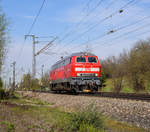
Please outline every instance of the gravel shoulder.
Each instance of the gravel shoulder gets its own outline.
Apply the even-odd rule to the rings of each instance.
[[[81,109],[88,106],[88,105],[93,104],[97,107],[98,111],[102,112],[103,114],[107,115],[112,118],[114,118],[120,121],[127,122],[139,127],[147,129],[149,132],[150,130],[150,102],[139,101],[133,100],[129,100],[117,99],[102,97],[92,97],[84,96],[76,95],[78,96],[70,95],[56,94],[46,93],[26,92],[21,92],[23,96],[28,96],[32,97],[37,98],[43,101],[48,101],[51,105],[53,107],[60,107],[67,111],[72,111],[76,109]]]

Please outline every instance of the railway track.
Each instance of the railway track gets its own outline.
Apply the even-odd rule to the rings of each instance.
[[[64,94],[78,96],[85,96],[98,97],[102,97],[117,98],[124,99],[137,100],[150,101],[150,94],[142,93],[144,94],[130,93],[122,93],[106,92],[89,92],[91,93],[85,92],[81,92],[74,94],[75,93],[64,92],[58,93],[51,91],[45,91],[44,91],[37,90],[33,92],[37,92],[47,93],[60,94]]]
[[[79,95],[87,96],[102,97],[118,98],[124,99],[137,100],[141,100],[150,101],[150,94],[144,94],[130,93],[120,93],[106,92],[94,92],[92,93],[79,93]]]

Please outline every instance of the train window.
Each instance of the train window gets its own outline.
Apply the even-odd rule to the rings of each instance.
[[[72,58],[70,58],[70,62],[68,63],[72,63]]]
[[[96,57],[88,57],[88,62],[91,63],[97,63],[97,61]]]
[[[77,57],[77,62],[86,62],[86,58],[84,57]]]

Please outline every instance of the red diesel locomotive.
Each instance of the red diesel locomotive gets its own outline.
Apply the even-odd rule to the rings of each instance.
[[[81,52],[79,53],[74,53],[71,55],[65,58],[63,58],[59,61],[54,64],[51,68],[50,75],[50,86],[52,91],[69,91],[76,92],[83,91],[87,92],[98,91],[98,88],[101,84],[101,79],[100,81],[101,75],[101,66],[97,56],[91,53]]]

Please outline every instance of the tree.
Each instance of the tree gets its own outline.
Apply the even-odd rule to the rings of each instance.
[[[131,83],[134,90],[137,91],[145,90],[146,88],[145,83],[146,85],[146,81],[150,81],[150,42],[149,40],[147,41],[141,41],[137,42],[135,46],[131,49],[128,65],[128,78],[130,82]]]
[[[31,90],[31,76],[29,72],[28,74],[24,74],[23,77],[21,85],[22,88],[26,89]]]
[[[101,74],[101,87],[105,87],[106,77],[104,71],[102,69]]]
[[[8,25],[8,22],[7,22],[5,14],[3,13],[1,9],[0,10],[0,72],[2,69],[2,65],[4,61],[5,54],[6,52],[5,53],[6,50],[5,49],[8,38],[8,32],[7,34],[8,27],[7,29]]]
[[[132,49],[131,47],[131,50],[127,52],[125,51],[122,53],[117,57],[110,57],[103,61],[102,62],[102,68],[104,71],[106,78],[110,78],[112,79],[113,89],[115,92],[119,92],[122,90],[123,84],[123,80],[125,76],[126,78],[126,79],[130,85],[133,89],[133,90],[137,92],[146,90],[146,87],[150,81],[150,39],[145,41],[144,40],[138,41]]]
[[[45,73],[43,77],[41,79],[41,83],[42,87],[49,87],[50,80],[50,76],[49,73]]]
[[[1,76],[2,66],[4,62],[5,52],[6,54],[5,50],[6,51],[5,49],[8,38],[7,33],[7,26],[8,28],[7,24],[8,25],[5,14],[3,13],[1,9],[0,10],[0,95],[1,97],[0,98],[4,98],[5,92],[6,91],[2,88],[3,84]]]
[[[39,80],[37,79],[32,79],[31,75],[29,72],[28,74],[24,74],[21,84],[20,83],[21,88],[28,90],[36,90],[40,89]]]
[[[102,68],[105,74],[106,78],[112,78],[113,90],[115,92],[120,92],[122,89],[122,83],[124,75],[124,68],[122,64],[122,57],[121,55],[118,57],[113,56],[108,58],[102,62]]]

